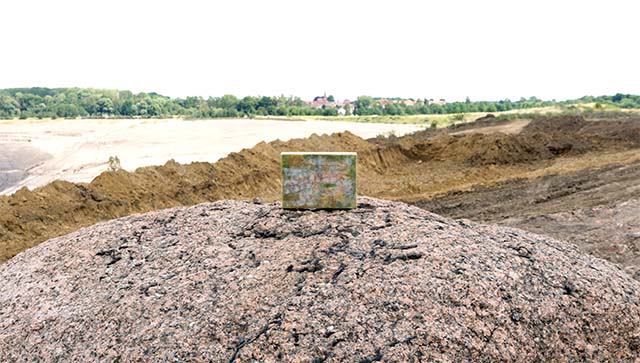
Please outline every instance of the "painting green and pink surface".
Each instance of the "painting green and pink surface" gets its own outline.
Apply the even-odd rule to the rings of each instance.
[[[357,196],[356,184],[357,166],[357,154],[348,152],[342,153],[314,153],[286,152],[281,154],[282,168],[282,204],[284,209],[347,209],[356,208],[357,204],[356,200]]]

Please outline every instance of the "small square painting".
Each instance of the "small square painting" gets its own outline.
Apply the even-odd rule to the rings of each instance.
[[[282,168],[282,206],[286,209],[347,209],[356,208],[357,204],[356,178],[357,170],[357,154],[353,152],[282,152],[281,156]]]

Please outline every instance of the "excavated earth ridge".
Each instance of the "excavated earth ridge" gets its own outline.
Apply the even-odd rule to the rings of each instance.
[[[640,354],[640,284],[614,264],[579,252],[575,246],[521,230],[448,219],[402,203],[360,197],[358,209],[347,211],[288,211],[275,204],[223,201],[163,210],[100,223],[48,241],[21,253],[0,267],[0,362],[106,361],[301,362],[401,362],[424,361],[447,362],[567,362],[586,361],[636,362]]]

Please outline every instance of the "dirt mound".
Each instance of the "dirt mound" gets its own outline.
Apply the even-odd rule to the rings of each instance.
[[[640,120],[636,119],[623,120],[611,120],[587,121],[581,116],[557,116],[555,117],[544,117],[534,120],[522,129],[522,134],[537,137],[555,154],[562,154],[570,151],[574,154],[595,150],[633,148],[640,146]]]
[[[557,116],[555,117],[542,117],[532,121],[523,128],[521,134],[507,134],[499,133],[485,134],[473,133],[452,135],[447,133],[441,133],[423,141],[410,143],[408,148],[412,156],[423,161],[433,160],[463,163],[470,166],[479,165],[508,165],[548,160],[559,156],[578,155],[593,151],[622,150],[640,146],[640,122],[629,121],[613,123],[589,122],[580,116]],[[491,123],[494,119],[490,117],[477,121],[481,124]],[[407,141],[399,138],[398,144],[406,148]],[[405,139],[416,140],[416,135],[409,135]]]
[[[137,215],[96,225],[47,242],[24,252],[0,267],[0,360],[14,362],[39,361],[294,361],[502,361],[631,361],[640,355],[640,284],[611,263],[579,253],[574,246],[519,230],[449,220],[405,204],[362,198],[356,211],[282,211],[278,205],[227,201]]]
[[[469,130],[478,129],[507,123],[504,120],[496,118],[493,114],[488,114],[471,122],[458,123],[450,125],[444,128],[427,128],[424,130],[401,136],[400,137],[392,135],[385,137],[380,136],[368,139],[369,142],[377,145],[386,146],[393,144],[411,144],[421,142],[429,139],[441,134],[454,133]]]
[[[635,161],[627,165],[613,164],[596,170],[588,169],[566,173],[547,175],[531,180],[522,178],[487,186],[480,186],[464,192],[449,192],[427,200],[414,201],[415,205],[433,212],[453,218],[468,218],[486,223],[493,223],[520,228],[577,244],[583,251],[619,264],[631,275],[640,281],[640,183],[640,154]]]
[[[492,124],[495,120],[496,119],[495,115],[494,115],[490,113],[478,118],[474,121],[473,122],[485,125],[490,124]]]
[[[581,116],[553,116],[549,117],[540,117],[534,120],[522,129],[522,134],[530,134],[543,133],[547,134],[566,133],[576,133],[586,126],[589,123]]]
[[[640,119],[630,119],[626,120],[605,120],[597,122],[590,122],[579,131],[585,135],[600,136],[613,141],[618,141],[629,145],[632,147],[640,147]]]
[[[427,141],[416,144],[409,150],[415,158],[424,161],[436,160],[441,161],[450,161],[473,165],[506,164],[512,164],[552,158],[553,154],[542,144],[534,139],[517,135],[491,134],[492,135],[472,134],[457,136],[452,136],[448,134],[442,134]]]
[[[629,130],[630,124],[620,125],[616,128],[598,127],[578,116],[541,117],[529,123],[517,134],[506,134],[498,132],[488,133],[473,133],[473,130],[506,122],[497,120],[494,116],[488,115],[469,124],[464,124],[459,127],[451,127],[445,130],[427,130],[404,136],[382,140],[378,138],[371,141],[386,148],[400,146],[407,158],[413,160],[461,163],[469,166],[488,165],[512,165],[547,160],[566,155],[577,155],[596,150],[633,147],[634,134],[624,133],[618,130]],[[584,129],[589,131],[580,132]]]

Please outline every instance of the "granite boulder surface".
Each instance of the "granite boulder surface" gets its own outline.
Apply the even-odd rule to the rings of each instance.
[[[417,361],[460,362],[599,361],[634,362],[640,355],[640,284],[614,264],[586,255],[570,244],[520,230],[448,219],[405,204],[363,197],[358,199],[358,209],[329,211],[282,210],[279,204],[225,201],[171,209],[104,222],[43,243],[21,253],[0,267],[0,362],[133,361],[260,362],[408,362]]]

